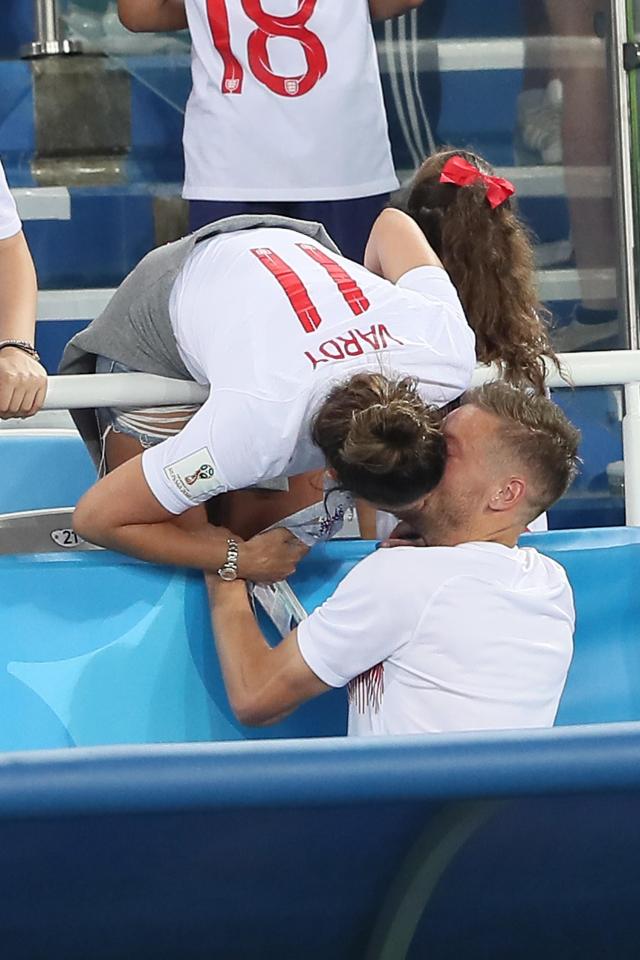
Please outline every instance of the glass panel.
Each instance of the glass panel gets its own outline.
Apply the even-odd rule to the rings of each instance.
[[[622,390],[618,387],[597,387],[599,388],[561,389],[553,392],[553,398],[582,433],[581,454],[583,461],[579,475],[566,495],[549,511],[549,525],[551,529],[625,525],[624,482],[622,466]]]
[[[549,196],[527,201],[533,225],[545,243],[538,248],[544,269],[542,287],[557,319],[556,348],[562,351],[604,349],[625,346],[624,311],[619,308],[618,262],[619,257],[612,175],[615,113],[611,101],[612,86],[608,73],[609,4],[604,0],[583,0],[579,3],[552,0],[536,3],[522,0],[527,36],[521,91],[518,96],[515,141],[515,161],[522,165],[521,174],[536,184],[547,178]],[[544,235],[535,218],[542,214]]]
[[[609,7],[607,0],[510,0],[475,6],[463,0],[432,0],[419,10],[417,42],[401,23],[387,24],[380,34],[385,40],[383,65],[387,105],[395,154],[403,181],[409,178],[419,153],[428,147],[428,132],[436,143],[466,144],[488,158],[517,188],[520,210],[536,235],[540,290],[554,317],[554,343],[559,352],[620,348],[626,346],[626,323],[618,279],[620,251],[615,212],[613,109],[608,57]],[[554,398],[582,429],[584,466],[570,493],[550,512],[551,527],[595,526],[624,523],[622,478],[621,391],[613,387],[555,391]],[[417,72],[417,83],[411,84],[411,70]],[[422,107],[430,122],[424,126]]]
[[[560,351],[622,348],[627,340],[623,312],[619,307],[618,259],[619,251],[612,172],[614,147],[612,93],[608,61],[609,7],[607,0],[497,0],[493,4],[474,5],[462,0],[431,0],[420,9],[418,42],[413,49],[409,27],[388,23],[380,34],[395,40],[396,48],[387,43],[385,87],[396,156],[405,180],[431,136],[435,142],[471,146],[500,168],[499,172],[516,183],[521,210],[536,235],[541,290],[554,315],[556,348]],[[417,82],[411,90],[411,70],[417,65]],[[429,122],[425,127],[423,107]]]
[[[630,73],[631,148],[632,154],[632,173],[634,180],[634,190],[636,251],[638,247],[638,237],[640,230],[640,88],[640,70]],[[628,35],[630,41],[640,44],[640,0],[627,0],[628,22]],[[636,265],[636,284],[637,296],[640,297],[640,276]],[[640,325],[637,334],[640,340]],[[636,320],[640,324],[640,319]]]
[[[152,91],[178,112],[183,113],[190,86],[190,39],[187,31],[171,33],[137,33],[129,31],[119,22],[116,0],[61,0],[60,11],[68,38],[82,41],[84,52],[104,54],[138,80],[143,86]]]
[[[623,310],[619,309],[619,245],[614,213],[617,186],[612,171],[614,150],[612,92],[608,60],[609,0],[494,0],[489,4],[474,4],[466,0],[427,0],[419,10],[375,27],[394,156],[401,180],[406,180],[432,146],[445,143],[475,148],[516,184],[521,211],[536,234],[540,289],[555,317],[555,344],[559,351],[602,349],[625,346]],[[154,191],[153,237],[142,216],[131,216],[131,195],[121,202],[127,217],[125,236],[140,230],[139,248],[147,249],[164,235],[158,231],[159,189],[177,196],[182,173],[180,136],[183,112],[191,84],[189,34],[132,34],[119,25],[115,0],[59,0],[68,35],[83,41],[86,51],[104,54],[106,66],[130,77],[130,140],[122,150],[123,181],[144,205],[143,190]],[[557,396],[583,428],[586,455],[585,474],[570,499],[579,505],[570,521],[589,525],[619,519],[621,500],[610,500],[608,491],[617,484],[616,471],[606,467],[621,458],[619,390],[604,389],[596,391],[558,391]],[[634,29],[640,24],[640,0],[628,0]],[[114,283],[116,278],[90,280],[89,270],[83,285]],[[141,256],[137,247],[126,255],[133,261]]]

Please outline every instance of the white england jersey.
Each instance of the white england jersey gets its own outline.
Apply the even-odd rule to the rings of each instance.
[[[338,200],[385,193],[397,187],[390,147],[375,46],[366,0],[185,0],[192,43],[192,89],[186,109],[184,132],[185,177],[184,196],[190,199],[264,201]]]
[[[159,502],[175,515],[226,490],[239,489],[284,475],[291,476],[324,466],[322,452],[311,442],[310,420],[329,388],[361,371],[415,376],[426,401],[440,406],[460,395],[469,386],[475,363],[475,340],[448,274],[438,266],[412,269],[394,285],[291,229],[263,228],[221,235],[198,245],[181,270],[171,293],[170,313],[179,353],[195,381],[211,385],[210,397],[179,434],[144,452],[142,462],[147,482]]]
[[[9,238],[18,233],[21,229],[21,222],[19,218],[14,200],[9,190],[2,165],[0,162],[0,240]]]
[[[298,625],[298,645],[304,661],[322,681],[333,687],[350,686],[349,735],[436,733],[544,727],[553,726],[572,656],[575,616],[572,590],[562,566],[531,548],[510,548],[497,543],[471,542],[452,547],[402,547],[379,550],[356,566],[338,587],[332,597]]]

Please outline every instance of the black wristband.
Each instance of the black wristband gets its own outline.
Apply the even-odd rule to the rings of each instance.
[[[5,340],[0,340],[0,351],[5,348],[12,347],[26,353],[40,363],[40,358],[35,348],[35,346],[27,341],[21,340],[7,339]]]

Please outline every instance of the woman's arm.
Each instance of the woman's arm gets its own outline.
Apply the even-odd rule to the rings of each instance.
[[[189,529],[160,504],[151,491],[145,479],[140,455],[123,464],[101,480],[84,495],[75,510],[73,524],[78,535],[93,543],[152,562],[189,567],[216,572],[226,561],[228,530],[203,522]],[[308,549],[286,530],[280,529],[256,536],[246,542],[239,540],[238,572],[241,577],[261,582],[270,582],[284,579],[292,573]]]
[[[0,240],[0,340],[21,340],[34,344],[37,289],[35,268],[22,230],[13,236]],[[8,346],[0,349],[0,418],[30,416],[40,408],[46,395],[47,381],[45,370],[36,360],[20,349]]]
[[[118,12],[121,23],[132,32],[174,31],[184,29],[188,26],[184,4],[184,0],[118,0]]]
[[[388,208],[381,212],[371,230],[365,252],[364,266],[372,272],[394,283],[411,269],[422,266],[443,267],[441,262],[419,227],[411,217],[398,209]]]

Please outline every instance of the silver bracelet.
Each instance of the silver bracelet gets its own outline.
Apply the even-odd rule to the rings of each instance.
[[[229,538],[227,541],[227,552],[226,559],[223,565],[219,568],[217,572],[221,579],[228,582],[234,581],[238,575],[238,568],[239,548],[236,540]]]

